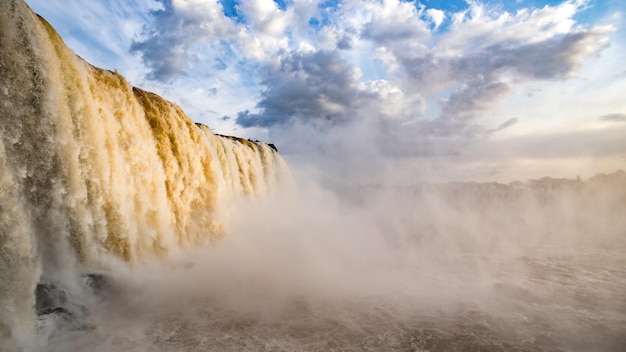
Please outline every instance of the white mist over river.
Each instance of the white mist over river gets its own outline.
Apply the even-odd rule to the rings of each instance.
[[[626,346],[626,260],[619,203],[623,210],[624,193],[598,191],[605,180],[598,179],[573,187],[562,184],[546,190],[541,184],[514,186],[488,184],[426,185],[400,189],[361,188],[342,192],[341,198],[334,193],[302,190],[296,198],[238,204],[238,215],[229,228],[229,235],[212,247],[185,252],[166,264],[160,263],[131,268],[121,267],[109,273],[111,287],[85,298],[89,312],[81,329],[47,321],[39,338],[50,350],[204,351],[471,351],[620,351]],[[614,210],[591,209],[586,203],[610,207]],[[626,186],[624,174],[612,178]]]

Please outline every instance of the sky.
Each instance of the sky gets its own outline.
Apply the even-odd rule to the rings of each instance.
[[[120,72],[134,85],[156,93],[181,106],[193,120],[210,126],[214,132],[255,139],[276,144],[296,175],[312,175],[332,184],[408,184],[425,181],[511,181],[543,177],[589,177],[597,173],[626,169],[626,3],[622,0],[413,1],[397,0],[93,0],[25,0],[33,10],[48,20],[76,53],[94,65]]]

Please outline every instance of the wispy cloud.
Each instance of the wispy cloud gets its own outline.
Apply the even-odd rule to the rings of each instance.
[[[145,63],[150,69],[149,78],[157,80],[168,80],[182,73],[193,64],[206,64],[205,59],[220,67],[225,64],[219,58],[220,50],[219,45],[220,41],[232,38],[236,30],[235,26],[230,19],[224,16],[223,8],[219,2],[211,1],[197,1],[159,0],[163,8],[151,12],[153,19],[152,23],[145,25],[139,38],[133,42],[130,48],[130,53],[139,53]]]
[[[598,119],[602,121],[613,122],[626,122],[626,114],[620,113],[612,113],[614,114],[609,114],[601,116]]]

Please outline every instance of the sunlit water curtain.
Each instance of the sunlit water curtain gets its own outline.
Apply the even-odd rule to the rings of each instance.
[[[31,12],[23,2],[10,0],[0,4],[0,201],[0,337],[28,335],[33,325],[34,288],[40,277],[53,277],[66,268],[81,267],[92,269],[102,268],[110,256],[131,263],[155,257],[164,257],[177,248],[209,242],[223,235],[224,230],[220,215],[220,205],[236,195],[254,196],[272,194],[280,186],[291,182],[289,170],[272,145],[213,134],[209,128],[192,122],[179,107],[154,94],[132,87],[119,73],[93,67],[69,50],[55,31],[45,20]]]

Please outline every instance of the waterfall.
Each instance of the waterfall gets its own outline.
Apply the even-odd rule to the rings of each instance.
[[[0,5],[0,337],[27,335],[32,328],[35,285],[41,277],[53,277],[67,267],[101,268],[106,257],[130,263],[167,256],[172,250],[193,245],[210,243],[224,235],[224,226],[219,215],[220,205],[232,197],[269,195],[292,182],[288,168],[273,146],[234,137],[214,135],[207,126],[196,124],[176,105],[154,94],[132,86],[118,73],[92,66],[73,53],[45,20],[34,14],[22,0],[5,0]]]

